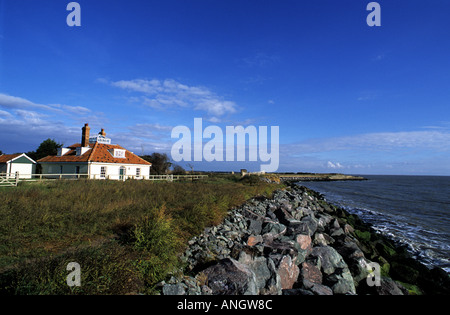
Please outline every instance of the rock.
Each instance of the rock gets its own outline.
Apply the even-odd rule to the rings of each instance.
[[[308,235],[298,234],[295,239],[299,245],[301,249],[307,251],[308,254],[311,253],[312,249],[311,243],[312,243],[311,237]]]
[[[208,286],[204,285],[202,286],[201,287],[201,294],[204,295],[212,295],[213,293],[213,291]]]
[[[328,228],[328,226],[333,219],[333,217],[329,215],[323,213],[319,215],[317,219],[318,226],[317,227],[317,231],[321,232],[325,232]]]
[[[295,263],[299,264],[301,262],[297,260],[299,254],[299,250],[301,250],[298,244],[294,240],[286,239],[278,239],[271,242],[264,242],[264,251],[265,255],[272,256],[278,256],[281,261],[282,256],[289,255]],[[273,261],[279,261],[276,257]]]
[[[360,284],[361,288],[357,289],[363,294],[380,295],[403,295],[408,294],[408,290],[407,290],[401,285],[396,282],[390,278],[386,277],[381,277],[380,282],[380,286],[368,286],[365,281]]]
[[[299,270],[298,266],[294,263],[289,255],[285,255],[282,259],[278,268],[278,275],[280,276],[281,286],[282,289],[292,289],[293,286],[295,282],[296,282],[299,275]]]
[[[274,239],[286,233],[286,226],[280,223],[272,221],[268,221],[263,224],[263,227],[261,232],[263,235],[268,234]]]
[[[243,264],[247,266],[254,273],[258,292],[266,286],[266,282],[270,279],[272,274],[267,264],[267,259],[261,256],[257,257],[253,257],[244,251],[242,251],[239,256],[238,262]]]
[[[375,286],[376,292],[380,295],[404,295],[404,293],[403,293],[405,289],[400,285],[390,278],[382,277],[380,282],[381,286]]]
[[[207,228],[202,233],[188,241],[188,246],[181,258],[188,272],[196,277],[174,273],[171,279],[161,283],[158,287],[165,294],[223,294],[232,295],[236,294],[305,295],[360,294],[394,295],[401,294],[418,294],[449,293],[450,279],[444,271],[431,271],[408,256],[406,251],[381,237],[355,215],[351,215],[344,210],[328,204],[317,193],[311,192],[306,188],[293,186],[290,191],[281,190],[275,192],[271,200],[264,198],[254,198],[240,207],[233,209],[220,225]],[[372,261],[380,263],[382,280],[379,287],[368,287],[366,278],[369,273],[368,266]],[[390,276],[404,282],[404,286],[385,276]]]
[[[292,236],[299,235],[297,234],[309,235],[313,235],[313,234],[308,223],[308,222],[299,221],[297,220],[290,220],[288,225],[287,228],[287,235]]]
[[[291,206],[287,206],[285,202],[284,204],[283,204],[273,212],[279,221],[281,223],[286,224],[287,220],[289,220],[293,219],[293,217],[291,213],[292,208]]]
[[[311,292],[316,295],[333,295],[333,293],[332,289],[327,286],[320,284],[314,284],[310,289]]]
[[[308,290],[299,288],[294,288],[296,289],[287,289],[282,291],[282,294],[285,295],[314,295],[314,293]]]
[[[332,220],[330,229],[339,229],[340,227],[340,226],[339,222],[337,218],[336,218]]]
[[[271,274],[271,276],[266,283],[266,287],[259,292],[264,295],[280,295],[282,294],[282,290],[281,279],[278,273],[274,262],[271,258],[267,258],[267,266]]]
[[[329,275],[335,272],[336,268],[343,268],[347,267],[347,265],[340,254],[333,248],[329,246],[317,246],[312,248],[312,252],[310,256],[314,257],[319,259],[321,269],[325,274]]]
[[[255,295],[258,293],[256,276],[249,267],[231,258],[227,258],[220,261],[216,264],[205,269],[203,272],[207,279],[207,285],[211,290],[212,294],[217,295]]]
[[[314,265],[310,263],[304,262],[301,266],[301,273],[300,273],[303,286],[308,289],[312,287],[315,284],[322,284],[322,278],[323,280],[322,274],[319,269]]]
[[[162,289],[163,296],[164,295],[183,295],[186,293],[185,289],[182,284],[165,284]]]
[[[354,228],[350,225],[349,224],[345,224],[344,227],[344,232],[347,234],[352,234],[354,232]]]
[[[369,269],[368,265],[372,262],[365,258],[364,254],[355,242],[346,242],[340,247],[336,249],[342,257],[344,257],[347,264],[353,277],[354,283],[357,285],[361,280],[365,279],[369,274]]]
[[[353,278],[348,268],[343,268],[340,272],[329,276],[326,278],[327,282],[331,284],[330,286],[334,294],[349,294],[353,295],[356,294],[356,289],[355,287]]]
[[[291,214],[293,219],[297,220],[301,220],[301,219],[304,215],[303,208],[299,207],[298,207],[294,210],[293,210]]]
[[[247,240],[247,245],[250,246],[255,246],[255,245],[263,242],[263,237],[260,235],[250,235]]]
[[[263,221],[261,220],[250,219],[246,222],[248,222],[248,232],[255,235],[259,235],[260,234],[262,230],[262,227]]]
[[[306,223],[309,233],[308,233],[310,236],[314,234],[316,232],[318,225],[318,221],[314,216],[314,214],[312,214],[302,218],[301,221],[302,222]],[[304,234],[306,233],[302,233],[300,234]]]
[[[396,261],[393,261],[391,265],[391,273],[396,276],[399,280],[410,283],[415,284],[420,274],[419,271],[406,264],[401,263]]]
[[[314,238],[314,243],[315,245],[326,246],[334,243],[335,241],[334,239],[327,234],[325,233],[315,233]]]
[[[339,229],[332,229],[331,232],[331,237],[335,237],[334,238],[341,236],[345,234],[344,230],[341,228],[337,228]]]

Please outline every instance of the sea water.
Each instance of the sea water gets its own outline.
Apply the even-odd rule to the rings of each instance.
[[[413,256],[429,267],[438,266],[450,273],[450,176],[404,176],[360,175],[368,179],[367,181],[306,182],[298,183],[323,194],[327,201],[343,208],[352,213],[356,214],[364,221],[371,224],[376,231],[385,235],[398,242],[406,245]]]

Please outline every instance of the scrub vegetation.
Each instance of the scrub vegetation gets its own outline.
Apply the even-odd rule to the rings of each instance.
[[[240,205],[253,196],[262,195],[270,196],[281,185],[264,182],[247,177],[242,178],[236,175],[217,175],[211,174],[208,179],[195,182],[158,182],[129,180],[125,182],[82,180],[50,181],[38,183],[20,183],[17,188],[0,188],[0,294],[113,294],[152,293],[155,284],[164,279],[170,271],[179,265],[178,255],[183,252],[189,239],[201,233],[205,227],[220,224],[230,208]],[[81,268],[81,287],[70,287],[65,283],[68,272],[65,267],[71,262],[78,262]]]

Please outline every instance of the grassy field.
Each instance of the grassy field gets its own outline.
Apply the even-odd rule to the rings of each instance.
[[[24,183],[15,188],[0,188],[0,294],[108,294],[153,293],[153,286],[165,277],[167,273],[179,264],[178,255],[184,250],[186,242],[193,236],[198,234],[206,227],[220,223],[231,207],[238,206],[255,195],[270,195],[279,185],[260,182],[251,177],[242,179],[238,176],[222,175],[195,182],[107,181],[51,181],[39,183]],[[81,267],[81,287],[69,287],[66,283],[67,272],[66,267],[69,262],[78,262]]]

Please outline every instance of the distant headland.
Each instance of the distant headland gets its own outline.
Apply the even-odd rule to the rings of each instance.
[[[362,176],[348,175],[336,173],[279,173],[275,174],[283,181],[335,181],[358,180],[368,180]]]

